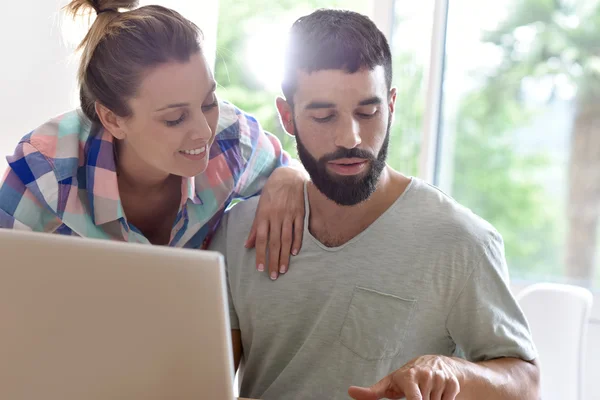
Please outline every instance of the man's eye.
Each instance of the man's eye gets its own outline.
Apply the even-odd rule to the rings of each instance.
[[[357,115],[361,118],[367,119],[372,118],[378,114],[379,110],[375,110],[374,112],[370,113],[357,113]]]
[[[319,123],[325,123],[333,119],[334,115],[328,115],[330,116],[320,118],[318,117],[313,117],[313,120]]]

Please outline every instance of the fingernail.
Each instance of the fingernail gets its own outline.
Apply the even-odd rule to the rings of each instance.
[[[276,280],[277,278],[277,272],[272,272],[271,274],[271,278],[272,280]]]
[[[258,266],[258,270],[259,272],[263,272],[265,267],[264,266],[263,264],[259,264]]]
[[[298,250],[296,249],[295,248],[292,252],[292,253],[295,257],[298,253]]]
[[[283,264],[280,268],[279,272],[282,274],[285,274],[286,272],[286,266],[284,265]]]

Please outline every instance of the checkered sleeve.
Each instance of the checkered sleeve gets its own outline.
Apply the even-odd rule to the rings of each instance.
[[[242,156],[242,170],[234,189],[234,198],[245,199],[254,196],[260,192],[269,177],[275,169],[281,166],[287,166],[290,162],[290,155],[282,149],[281,143],[277,137],[263,130],[257,120],[251,116],[243,113],[240,117],[240,136],[239,138],[240,152]]]
[[[53,232],[62,224],[54,210],[57,202],[58,184],[50,161],[28,142],[22,142],[17,146],[14,155],[7,157],[9,167],[0,184],[0,228],[30,230],[41,232]]]

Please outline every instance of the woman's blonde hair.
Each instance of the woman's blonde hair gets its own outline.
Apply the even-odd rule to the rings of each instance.
[[[197,26],[173,10],[160,6],[148,6],[137,8],[139,1],[113,0],[73,0],[64,9],[74,17],[83,14],[96,14],[95,20],[78,48],[81,52],[81,59],[78,73],[81,107],[85,115],[94,122],[100,122],[94,108],[97,101],[119,116],[126,117],[132,115],[127,100],[135,96],[144,73],[149,68],[171,61],[186,62],[194,54],[199,53],[202,33]]]

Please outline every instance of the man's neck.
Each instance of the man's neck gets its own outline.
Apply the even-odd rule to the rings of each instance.
[[[327,246],[332,247],[340,246],[358,235],[379,218],[403,193],[410,182],[410,178],[406,177],[386,166],[382,172],[375,192],[365,201],[353,206],[341,206],[331,200],[321,193],[312,183],[308,183],[308,194],[310,211],[309,228],[312,235]]]

